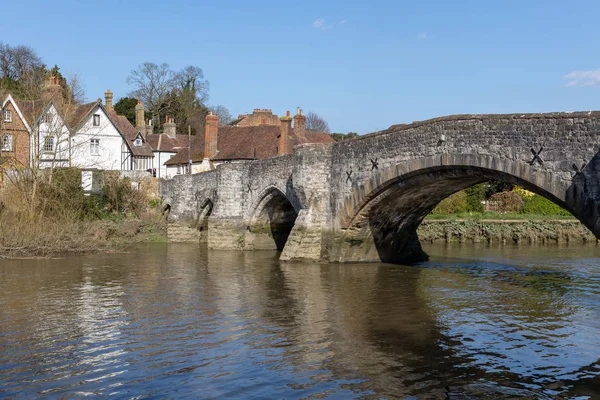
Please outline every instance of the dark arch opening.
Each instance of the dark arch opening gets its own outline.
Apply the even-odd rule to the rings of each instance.
[[[273,189],[267,193],[259,204],[255,215],[252,219],[248,228],[248,233],[245,246],[252,249],[259,250],[272,250],[283,251],[284,248],[298,215],[292,204],[283,193],[276,189]]]
[[[403,176],[380,187],[363,206],[355,216],[347,232],[354,232],[355,239],[345,240],[348,242],[358,244],[369,242],[375,246],[364,246],[374,248],[377,252],[369,257],[374,260],[378,257],[381,261],[400,264],[409,264],[428,259],[427,255],[422,250],[417,231],[423,220],[442,200],[459,191],[481,183],[493,180],[515,184],[544,197],[570,212],[569,206],[547,191],[512,175],[503,172],[471,166],[445,166],[420,170]],[[341,261],[346,257],[342,254]],[[356,258],[354,254],[349,259]]]
[[[171,211],[171,204],[167,203],[163,206],[162,211],[162,216],[167,222]]]
[[[213,208],[213,204],[211,200],[207,199],[202,205],[199,209],[198,217],[196,225],[197,228],[200,232],[200,242],[203,243],[208,241],[208,220],[212,212]]]

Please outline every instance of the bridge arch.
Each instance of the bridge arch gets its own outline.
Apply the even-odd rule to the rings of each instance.
[[[444,154],[403,162],[378,172],[372,177],[359,184],[355,184],[352,191],[337,212],[337,223],[340,230],[333,247],[333,261],[382,261],[394,263],[409,263],[426,259],[426,254],[422,251],[416,231],[423,220],[441,200],[456,192],[482,182],[494,180],[517,184],[550,200],[571,212],[585,224],[586,219],[577,209],[568,195],[570,182],[550,172],[523,162],[486,155],[474,154]]]
[[[249,250],[275,250],[282,251],[286,243],[298,215],[298,211],[281,189],[274,185],[270,185],[259,193],[255,200],[250,207],[246,217],[247,225],[247,231],[244,240],[244,249]]]

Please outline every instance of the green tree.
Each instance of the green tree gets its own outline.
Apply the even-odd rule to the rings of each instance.
[[[484,206],[482,202],[486,199],[485,195],[487,186],[487,183],[481,183],[465,189],[466,194],[467,198],[467,207],[466,211],[471,212],[481,212],[484,210]]]
[[[135,108],[138,103],[138,99],[130,97],[122,97],[115,103],[114,108],[117,114],[125,116],[135,127],[136,121]]]

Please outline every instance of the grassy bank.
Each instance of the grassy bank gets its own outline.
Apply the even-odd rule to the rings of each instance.
[[[159,204],[149,199],[146,193],[133,189],[131,182],[126,179],[119,179],[117,175],[105,177],[103,192],[96,196],[85,196],[81,188],[80,171],[74,169],[56,170],[51,174],[44,172],[35,174],[30,170],[5,183],[0,193],[0,258],[13,257],[42,257],[66,253],[78,253],[96,251],[122,250],[135,243],[166,241],[166,225],[160,213]]]

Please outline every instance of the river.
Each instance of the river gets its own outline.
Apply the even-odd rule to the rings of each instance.
[[[594,245],[561,247],[448,245],[424,245],[432,260],[412,267],[383,264],[282,264],[272,252],[209,252],[195,245],[146,245],[128,253],[98,254],[39,260],[0,260],[0,397],[31,398],[78,398],[89,395],[124,398],[475,398],[485,395],[495,398],[600,398],[600,248]]]

